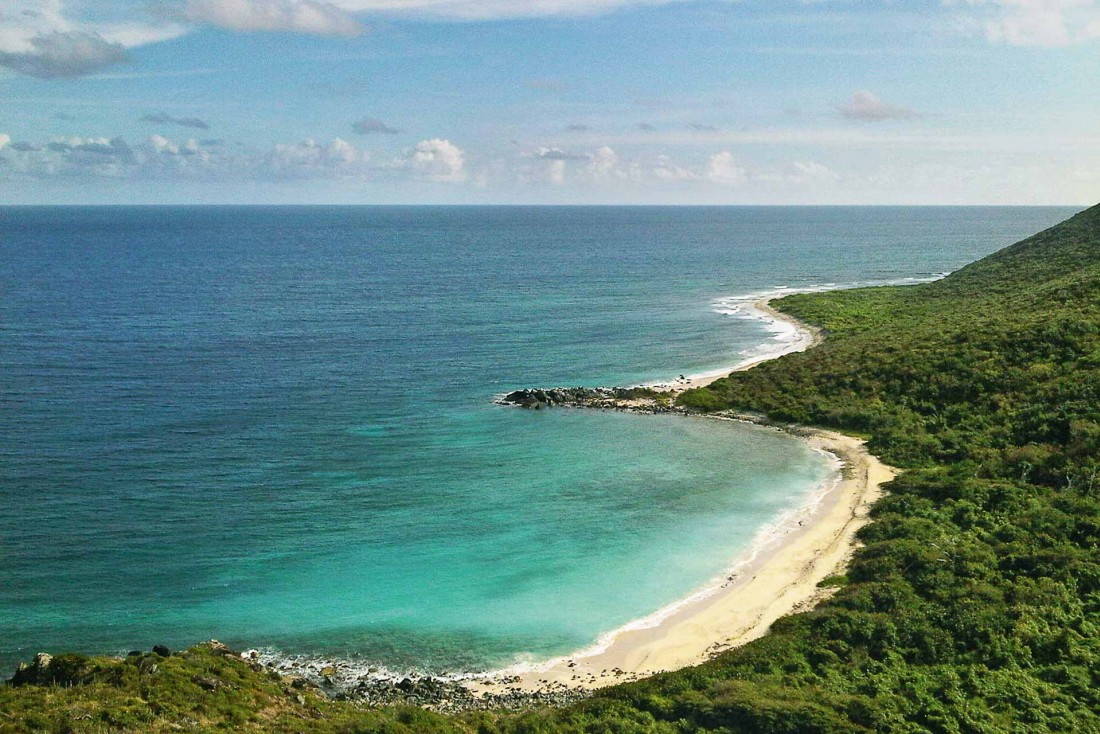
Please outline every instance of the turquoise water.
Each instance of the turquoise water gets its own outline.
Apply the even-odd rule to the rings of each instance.
[[[687,594],[721,573],[771,523],[807,498],[830,474],[825,458],[781,433],[710,420],[563,410],[528,412],[492,405],[494,394],[525,386],[627,384],[710,370],[780,341],[764,325],[728,308],[728,297],[793,288],[926,278],[948,271],[1068,216],[1067,209],[651,208],[0,208],[0,664],[47,649],[113,653],[163,643],[176,647],[214,637],[240,647],[267,647],[289,654],[352,656],[392,668],[443,671],[493,667],[570,652]]]

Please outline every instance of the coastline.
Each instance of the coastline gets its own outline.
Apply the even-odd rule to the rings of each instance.
[[[821,343],[823,338],[819,328],[804,323],[777,310],[770,305],[771,301],[798,291],[791,291],[767,296],[750,302],[747,316],[771,324],[782,324],[795,336],[779,349],[754,356],[748,357],[732,365],[684,377],[671,382],[665,382],[642,385],[658,391],[677,394],[686,390],[704,387],[730,374],[747,370],[759,364],[793,353],[805,351]]]
[[[752,423],[792,434],[835,461],[836,472],[804,501],[761,530],[747,549],[731,560],[725,572],[688,595],[606,634],[585,648],[539,663],[519,663],[494,670],[437,676],[362,667],[349,661],[285,657],[276,652],[247,651],[243,656],[283,675],[302,678],[334,696],[349,696],[373,705],[412,704],[442,711],[526,708],[531,705],[566,704],[587,697],[595,690],[703,663],[720,653],[763,636],[777,619],[809,609],[835,591],[817,586],[821,580],[842,573],[855,549],[855,532],[867,523],[870,507],[882,495],[880,486],[895,476],[895,471],[867,452],[862,439],[821,429],[772,423],[758,416],[721,413],[693,417],[699,420],[730,420]],[[807,350],[823,340],[820,331],[771,307],[769,301],[790,293],[779,292],[738,299],[737,305],[722,313],[765,321],[778,341],[726,368],[632,388],[569,388],[518,391],[497,397],[500,405],[537,409],[554,405],[648,413],[688,412],[669,403],[676,395],[784,355]]]
[[[799,510],[797,525],[788,526],[782,536],[735,561],[734,572],[725,581],[698,591],[645,618],[620,628],[586,650],[531,666],[522,666],[464,678],[461,683],[474,694],[491,698],[569,690],[592,690],[704,662],[716,654],[762,637],[779,617],[809,609],[833,592],[816,584],[843,571],[855,547],[855,532],[867,523],[870,506],[882,495],[880,487],[897,473],[866,451],[863,440],[834,432],[797,426],[782,427],[839,461],[838,478]],[[709,384],[733,372],[744,371],[770,359],[811,348],[822,341],[820,331],[772,308],[768,302],[777,295],[752,302],[754,317],[784,324],[796,331],[796,337],[780,350],[745,360],[729,368],[681,378],[672,383],[645,385],[654,391],[674,394]],[[757,422],[751,416],[719,415],[711,418]],[[642,405],[619,405],[629,410]]]

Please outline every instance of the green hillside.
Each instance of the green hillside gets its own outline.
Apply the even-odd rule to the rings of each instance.
[[[861,531],[862,548],[831,601],[777,623],[770,635],[701,666],[610,689],[573,707],[514,714],[472,714],[450,718],[411,709],[364,710],[349,702],[331,701],[206,646],[167,659],[145,654],[124,661],[70,657],[24,675],[24,685],[0,688],[0,732],[203,731],[350,732],[378,731],[784,733],[849,732],[1100,732],[1100,210],[1099,206],[932,284],[789,296],[774,305],[825,330],[825,343],[682,395],[681,404],[702,411],[737,410],[869,436],[872,451],[905,471],[873,511],[874,522]]]

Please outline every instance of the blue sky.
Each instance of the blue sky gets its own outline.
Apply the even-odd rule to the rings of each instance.
[[[680,2],[609,0],[159,0],[3,0],[0,11],[0,203],[343,203],[1088,204],[1100,198],[1100,5],[1096,0],[771,0]]]

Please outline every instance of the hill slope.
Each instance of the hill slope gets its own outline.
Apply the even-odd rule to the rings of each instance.
[[[790,296],[774,305],[824,329],[828,336],[822,346],[736,374],[680,398],[697,411],[744,410],[869,436],[872,451],[905,470],[860,535],[864,544],[832,600],[805,614],[785,618],[765,638],[697,667],[608,690],[572,708],[450,718],[404,709],[364,710],[304,693],[237,660],[202,647],[158,665],[145,655],[124,661],[69,659],[57,674],[30,675],[25,685],[0,689],[0,731],[205,731],[754,732],[1100,732],[1100,353],[1100,206],[931,284]]]
[[[913,287],[869,289],[788,297],[776,307],[824,328],[829,336],[819,348],[728,377],[682,399],[704,409],[730,408],[759,411],[778,419],[826,426],[869,435],[871,451],[908,471],[893,483],[861,537],[866,544],[847,575],[850,582],[826,607],[785,624],[785,639],[800,649],[772,662],[763,678],[786,686],[783,664],[801,670],[796,689],[823,687],[833,695],[855,695],[869,718],[850,717],[875,729],[910,731],[1100,731],[1100,550],[1100,210],[1099,206],[936,282]],[[740,678],[747,670],[741,662],[726,672]]]

